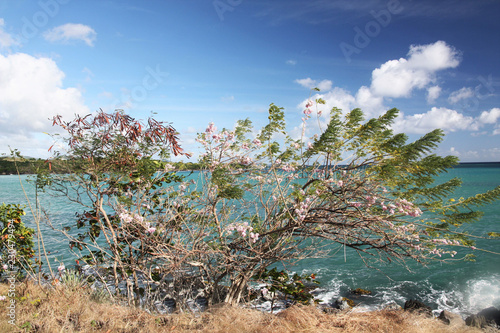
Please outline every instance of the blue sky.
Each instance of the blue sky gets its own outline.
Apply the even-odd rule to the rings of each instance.
[[[8,153],[10,146],[29,156],[46,157],[52,140],[46,133],[56,132],[48,118],[58,114],[69,120],[76,113],[83,115],[101,108],[108,112],[120,107],[135,118],[145,119],[154,111],[158,120],[169,121],[179,131],[183,147],[197,155],[196,133],[204,130],[210,121],[220,127],[232,127],[238,119],[250,118],[257,129],[266,123],[269,103],[285,107],[289,130],[292,135],[299,133],[303,108],[313,86],[322,88],[318,96],[326,100],[322,121],[326,123],[329,108],[336,106],[346,111],[359,106],[372,118],[393,107],[402,110],[394,131],[408,133],[413,139],[435,128],[443,128],[447,135],[437,152],[442,155],[455,154],[463,161],[500,161],[500,1],[334,0],[285,1],[237,0],[122,1],[112,0],[0,0],[0,153]],[[310,127],[307,134],[312,135],[316,128]]]

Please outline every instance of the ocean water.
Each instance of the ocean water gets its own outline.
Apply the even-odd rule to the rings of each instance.
[[[316,292],[316,297],[326,304],[334,301],[339,297],[349,297],[359,304],[356,310],[361,311],[379,309],[392,302],[402,305],[409,299],[417,299],[431,306],[436,314],[445,309],[466,316],[491,306],[500,307],[500,255],[488,252],[476,251],[476,262],[450,261],[445,263],[435,262],[425,266],[410,262],[407,269],[397,264],[378,265],[377,269],[367,268],[355,253],[341,249],[335,256],[329,258],[304,260],[292,266],[287,266],[288,270],[302,274],[315,273],[321,286]],[[455,197],[467,196],[493,189],[500,184],[500,163],[463,165],[437,177],[436,182],[443,182],[454,177],[462,178],[464,185],[455,193]],[[34,187],[26,181],[29,176],[0,175],[0,202],[28,205],[36,203]],[[75,212],[79,211],[78,205],[42,193],[39,197],[40,205],[49,215],[54,225],[61,227],[70,221],[74,221]],[[57,266],[63,261],[67,267],[71,267],[76,259],[68,252],[68,241],[61,235],[42,223],[41,228],[46,247],[50,252],[51,263]],[[482,235],[489,231],[500,232],[500,202],[495,202],[483,207],[484,215],[480,222],[467,225],[463,228],[473,234]],[[477,239],[477,247],[492,252],[500,252],[500,239]],[[371,295],[357,296],[350,293],[351,289],[362,288],[372,291]],[[29,226],[35,228],[29,206],[26,209],[25,223]]]

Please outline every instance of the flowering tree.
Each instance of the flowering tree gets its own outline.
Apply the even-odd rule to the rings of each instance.
[[[271,104],[268,124],[254,135],[250,119],[238,121],[234,129],[217,129],[213,123],[197,137],[205,152],[200,159],[201,171],[197,172],[198,179],[188,180],[171,172],[171,165],[165,161],[169,151],[182,155],[174,129],[150,119],[147,127],[120,112],[76,119],[68,124],[55,117],[55,123],[67,130],[71,165],[68,174],[56,176],[51,187],[87,207],[78,217],[77,226],[87,231],[76,236],[70,235],[72,249],[87,250],[86,261],[111,267],[117,288],[122,281],[126,282],[129,299],[138,298],[148,287],[152,302],[164,298],[158,291],[168,289],[169,295],[179,301],[182,294],[197,297],[184,284],[197,285],[215,302],[238,303],[252,278],[263,276],[270,265],[280,262],[287,263],[305,258],[329,255],[333,244],[357,251],[368,265],[372,260],[404,262],[407,258],[422,262],[445,255],[456,256],[451,246],[469,248],[474,244],[465,234],[454,232],[455,228],[480,217],[475,208],[500,197],[500,187],[471,198],[449,201],[449,197],[461,183],[457,178],[436,186],[432,177],[457,163],[456,157],[440,157],[430,153],[442,139],[443,132],[438,129],[409,144],[404,134],[393,134],[390,127],[398,112],[395,108],[376,118],[365,121],[361,110],[355,109],[344,115],[337,109],[332,109],[326,128],[311,138],[306,137],[306,126],[314,113],[313,107],[320,107],[324,102],[319,99],[307,103],[304,113],[302,137],[294,138],[287,134],[283,109]]]
[[[260,274],[270,265],[277,262],[288,262],[306,257],[328,255],[329,251],[321,246],[335,244],[356,250],[368,265],[372,261],[397,261],[404,263],[407,258],[422,262],[445,255],[455,256],[457,252],[450,246],[470,247],[474,244],[465,234],[453,232],[454,228],[481,217],[474,208],[499,198],[500,187],[471,198],[448,202],[448,197],[461,182],[456,178],[442,184],[433,184],[434,176],[457,163],[457,157],[440,157],[430,153],[442,139],[443,132],[438,129],[409,144],[404,134],[393,134],[389,127],[399,112],[393,108],[380,117],[364,122],[362,110],[355,109],[343,116],[340,110],[333,108],[326,129],[314,137],[305,139],[306,125],[313,112],[313,107],[324,103],[321,99],[307,102],[304,112],[302,138],[295,139],[287,135],[283,109],[271,104],[268,123],[253,140],[245,135],[251,132],[249,120],[239,122],[234,130],[217,130],[213,123],[197,138],[207,152],[201,158],[211,178],[205,182],[204,195],[195,199],[205,211],[204,225],[212,225],[207,242],[218,258],[217,265],[212,265],[208,276],[213,277],[213,286],[227,277],[231,285],[224,301],[237,304],[251,278]]]
[[[54,156],[67,161],[65,173],[53,174],[47,184],[56,192],[83,206],[83,212],[77,212],[76,228],[81,231],[77,234],[70,232],[71,226],[65,226],[62,231],[70,238],[70,248],[80,253],[80,259],[95,265],[102,265],[112,271],[117,291],[121,281],[125,282],[129,301],[138,296],[140,275],[148,276],[150,280],[155,257],[166,255],[157,245],[166,244],[172,225],[161,217],[166,209],[158,192],[160,187],[182,179],[170,172],[170,165],[164,161],[172,151],[175,155],[184,154],[178,143],[177,134],[174,128],[150,118],[146,125],[119,111],[109,114],[101,111],[96,114],[83,117],[77,116],[73,121],[65,122],[58,116],[54,118],[54,125],[61,126],[68,134],[63,140],[67,145],[66,155],[54,150]]]

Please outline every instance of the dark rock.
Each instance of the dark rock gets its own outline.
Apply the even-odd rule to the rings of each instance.
[[[494,307],[492,307],[484,309],[477,314],[483,316],[484,316],[487,322],[489,323],[493,323],[500,326],[500,310]]]
[[[356,295],[370,295],[373,293],[369,290],[366,290],[361,288],[357,288],[353,290],[351,290],[351,294],[352,293]]]
[[[474,327],[484,328],[489,325],[493,325],[500,326],[500,310],[494,307],[484,309],[475,315],[472,315],[466,318],[466,325]]]
[[[488,325],[484,316],[476,315],[472,315],[468,317],[467,317],[465,321],[466,325],[468,326],[480,328],[484,328]]]
[[[351,308],[355,306],[355,302],[345,297],[339,297],[333,304],[332,306],[337,309],[344,310],[350,309]]]
[[[464,322],[461,316],[457,314],[450,312],[446,310],[443,310],[438,317],[438,319],[439,319],[445,323],[445,324],[454,326],[458,325],[462,325]]]
[[[404,310],[407,311],[415,313],[424,314],[428,316],[428,317],[432,317],[432,308],[419,301],[415,300],[409,300],[405,302],[404,306]]]

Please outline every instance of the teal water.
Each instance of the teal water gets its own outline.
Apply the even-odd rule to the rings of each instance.
[[[302,274],[315,273],[322,286],[317,292],[317,297],[327,303],[332,302],[340,296],[349,297],[360,303],[359,309],[367,310],[379,308],[393,301],[402,306],[407,299],[417,299],[429,305],[437,312],[445,309],[466,315],[477,312],[486,307],[493,306],[500,308],[500,255],[477,251],[476,262],[451,261],[446,263],[436,262],[424,267],[415,263],[409,263],[410,271],[396,264],[377,266],[379,270],[367,268],[355,253],[341,249],[336,255],[330,258],[305,260],[286,269]],[[500,164],[481,164],[477,165],[467,165],[455,168],[437,178],[436,182],[443,182],[454,177],[462,178],[464,183],[454,197],[467,196],[493,189],[500,184]],[[74,213],[80,210],[78,206],[45,194],[40,196],[40,206],[44,208],[50,216],[52,223],[60,229],[69,221],[74,221]],[[51,262],[57,266],[59,261],[63,261],[69,268],[73,265],[75,259],[69,252],[67,240],[42,222],[41,228],[46,246],[50,253]],[[466,230],[474,234],[483,235],[490,231],[500,232],[500,202],[496,202],[483,207],[485,214],[480,222],[465,226]],[[24,195],[19,176],[0,176],[0,202],[28,205],[28,201]],[[477,247],[494,252],[500,252],[500,240],[477,239]],[[34,187],[26,181],[29,176],[20,176],[21,180],[31,203],[35,203]],[[355,298],[348,290],[359,288],[371,290],[373,295]],[[27,206],[25,224],[34,228],[32,216]]]

